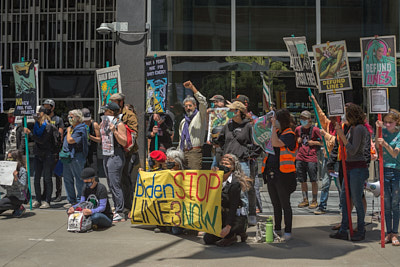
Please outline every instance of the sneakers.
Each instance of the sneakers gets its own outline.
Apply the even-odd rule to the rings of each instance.
[[[283,239],[286,241],[288,241],[292,239],[292,234],[291,233],[287,233],[285,232],[283,236]]]
[[[348,233],[346,232],[336,231],[338,232],[329,235],[330,238],[345,240],[348,240]]]
[[[43,201],[39,208],[41,209],[45,209],[50,208],[50,204],[48,202],[44,201]]]
[[[252,215],[250,216],[248,216],[248,224],[249,226],[253,226],[257,225],[257,220],[256,216]]]
[[[70,203],[68,203],[62,206],[66,209],[70,209],[68,208],[72,207],[72,204]]]
[[[216,245],[220,247],[225,247],[230,246],[235,243],[237,242],[237,238],[235,233],[231,238],[224,238],[216,242]]]
[[[356,232],[355,232],[351,238],[351,241],[361,241],[365,239],[365,231],[361,232],[362,231],[358,231]]]
[[[41,206],[40,202],[39,202],[36,200],[35,200],[32,205],[33,208],[39,208]]]
[[[312,200],[311,204],[309,205],[309,209],[314,209],[318,207],[318,205],[317,200]]]
[[[309,204],[308,199],[305,199],[300,203],[298,205],[299,208],[303,208],[309,206]]]
[[[326,213],[326,210],[319,207],[318,209],[314,211],[314,214],[317,215],[321,215]]]
[[[26,210],[24,206],[22,205],[21,204],[20,208],[17,209],[13,211],[12,216],[17,217],[21,217],[25,214]]]
[[[115,213],[113,218],[113,222],[125,222],[125,217],[118,213]]]
[[[55,197],[53,201],[54,202],[61,202],[62,198],[61,199],[61,195],[59,195]]]

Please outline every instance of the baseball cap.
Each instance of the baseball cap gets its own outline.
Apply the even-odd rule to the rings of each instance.
[[[311,118],[311,113],[309,111],[305,110],[301,112],[300,117],[303,117],[309,119]]]
[[[214,95],[211,99],[210,97],[210,101],[218,101],[222,102],[226,100],[225,99],[222,95]]]
[[[96,175],[96,174],[94,169],[90,167],[86,167],[88,168],[84,168],[81,173],[81,178],[82,180],[89,179],[97,176]]]
[[[239,110],[243,113],[246,113],[247,111],[246,106],[242,103],[239,101],[235,101],[232,103],[227,105],[228,108],[230,109],[234,109]]]
[[[239,101],[244,104],[247,104],[245,103],[249,104],[249,98],[247,96],[243,95],[237,95],[236,99],[233,99],[233,103],[235,101]]]
[[[112,95],[111,94],[110,100],[123,100],[125,99],[125,95],[121,93],[116,93]]]
[[[80,111],[82,111],[83,117],[83,121],[89,121],[93,118],[91,118],[91,113],[89,109],[85,108],[84,108]]]
[[[43,103],[43,105],[47,104],[53,106],[51,107],[55,107],[55,103],[54,100],[50,99],[46,99]]]
[[[119,105],[111,101],[109,102],[104,106],[101,108],[104,110],[108,110],[106,109],[110,110],[115,111],[121,110],[120,109]]]

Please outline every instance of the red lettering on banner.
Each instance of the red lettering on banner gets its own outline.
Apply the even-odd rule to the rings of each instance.
[[[198,172],[187,172],[186,175],[190,175],[191,179],[190,177],[190,186],[189,197],[192,201],[192,196],[193,180],[193,176],[198,174],[196,173]]]
[[[178,184],[176,178],[178,175],[182,176],[182,181],[183,181],[185,177],[183,173],[184,172],[179,172],[175,174],[174,178],[174,182],[176,186],[180,188],[183,192],[183,195],[182,196],[178,194],[178,191],[176,191],[176,195],[181,199],[184,199],[185,197],[185,192],[183,187]]]
[[[218,175],[217,173],[210,173],[210,177],[208,181],[208,185],[207,196],[206,202],[208,202],[209,190],[212,189],[218,189],[221,183],[221,179]],[[214,187],[212,187],[210,186],[211,182],[213,176],[215,176],[216,179],[218,179],[218,184]]]
[[[208,178],[205,174],[201,174],[198,178],[197,180],[196,193],[196,197],[198,201],[203,201],[208,195]],[[201,177],[205,177],[206,181],[206,185],[205,183],[206,188],[203,198],[200,198],[199,193],[199,186]]]

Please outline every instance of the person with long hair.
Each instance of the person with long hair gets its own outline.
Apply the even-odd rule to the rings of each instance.
[[[271,141],[274,148],[275,155],[270,154],[264,159],[265,165],[263,171],[263,175],[267,182],[269,195],[274,209],[275,231],[278,235],[281,235],[282,211],[283,209],[285,226],[283,238],[287,241],[292,238],[292,210],[290,202],[290,195],[295,191],[297,184],[296,179],[295,156],[297,148],[297,144],[294,131],[291,127],[291,117],[290,112],[286,109],[281,109],[276,112],[276,116],[271,119],[273,128],[272,129]]]
[[[27,173],[25,164],[22,153],[18,150],[11,150],[7,156],[7,161],[16,161],[17,165],[16,169],[13,173],[13,182],[11,186],[1,186],[7,190],[6,196],[0,199],[0,214],[8,210],[13,210],[12,216],[17,217],[21,217],[26,211],[23,205],[24,202],[27,201]]]
[[[222,247],[230,246],[237,241],[237,235],[240,235],[242,243],[247,239],[246,228],[247,230],[247,201],[243,201],[244,198],[248,199],[243,195],[251,188],[251,179],[243,171],[239,160],[234,154],[225,154],[221,159],[220,164],[220,168],[214,168],[214,170],[224,170],[223,179],[223,183],[221,203],[222,211],[222,229],[219,237],[208,233],[205,234],[203,238],[205,244],[215,244]]]
[[[51,197],[53,189],[52,175],[54,164],[54,157],[55,145],[53,139],[52,128],[50,114],[51,114],[51,110],[41,106],[35,118],[35,122],[33,132],[28,128],[24,128],[24,133],[28,135],[35,143],[34,150],[34,156],[35,154],[34,163],[35,173],[34,178],[35,200],[32,205],[35,208],[45,209],[50,207]],[[46,195],[44,200],[42,198],[41,185],[40,181],[43,173]]]
[[[69,209],[73,205],[80,201],[83,185],[83,181],[80,177],[85,164],[88,153],[88,140],[86,127],[83,121],[83,116],[82,111],[78,109],[69,111],[68,120],[70,125],[67,129],[63,144],[62,150],[65,152],[69,152],[71,158],[69,162],[63,162],[63,173],[65,189],[66,189],[68,203],[64,205],[64,208]]]
[[[378,129],[382,127],[382,134],[383,138],[377,138],[376,141],[377,146],[382,146],[384,150],[383,156],[384,164],[384,197],[385,219],[387,234],[385,238],[386,243],[392,243],[395,247],[400,245],[398,238],[399,219],[400,211],[399,207],[400,199],[400,154],[399,156],[400,148],[400,132],[398,127],[400,124],[400,118],[398,110],[391,109],[390,112],[383,117],[383,122],[379,120],[376,122],[377,130],[376,136],[378,136]]]
[[[365,239],[365,212],[362,200],[364,185],[369,176],[368,168],[369,160],[365,152],[367,147],[370,147],[370,135],[365,125],[365,114],[360,106],[353,104],[346,104],[346,119],[350,127],[349,132],[345,135],[340,124],[337,122],[335,128],[339,138],[342,140],[346,150],[346,156],[345,160],[348,180],[348,187],[350,191],[351,200],[356,208],[357,216],[357,224],[358,230],[351,238],[352,241],[360,241]],[[342,219],[340,229],[336,233],[329,235],[332,238],[348,240],[348,232],[349,224],[346,201],[345,185],[343,181],[342,190],[340,196],[340,201],[342,208]],[[369,158],[370,154],[368,149]]]

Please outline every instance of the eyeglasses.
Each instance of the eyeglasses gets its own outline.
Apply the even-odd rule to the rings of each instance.
[[[384,121],[385,124],[389,124],[396,123],[394,121]]]

